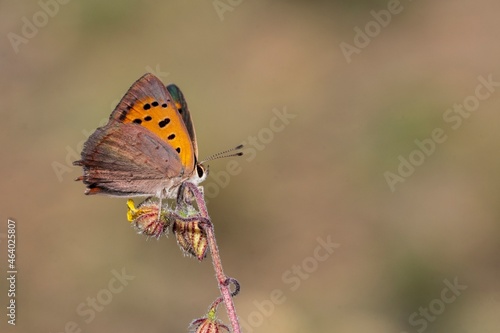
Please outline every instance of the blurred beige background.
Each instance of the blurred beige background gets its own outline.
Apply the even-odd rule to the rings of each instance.
[[[6,325],[7,287],[5,277],[0,284],[1,332],[185,332],[190,321],[201,316],[218,293],[210,258],[201,263],[182,255],[172,236],[156,241],[136,234],[126,221],[126,199],[83,196],[84,186],[73,181],[82,171],[68,163],[78,158],[82,142],[109,114],[130,85],[147,71],[153,71],[165,82],[178,83],[187,98],[197,131],[201,158],[246,141],[247,156],[210,162],[211,176],[205,184],[210,195],[208,208],[213,220],[226,273],[240,281],[243,291],[234,301],[246,332],[461,332],[497,332],[500,325],[499,254],[500,144],[500,83],[499,2],[491,0],[478,1],[277,1],[201,0],[161,2],[44,0],[40,1],[0,1],[1,157],[0,243],[2,275],[7,276],[7,218],[17,220],[17,326]],[[237,161],[237,172],[226,178],[231,161]],[[125,272],[128,278],[120,282],[114,277]],[[226,320],[224,308],[219,309],[220,319]]]

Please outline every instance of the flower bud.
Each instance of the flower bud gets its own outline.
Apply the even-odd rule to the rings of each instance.
[[[215,314],[210,316],[210,313],[207,317],[201,318],[194,321],[190,324],[190,332],[195,333],[219,333],[224,331],[230,332],[229,328],[225,325],[219,320],[215,318]]]
[[[194,218],[184,219],[176,218],[173,224],[173,232],[175,233],[178,244],[185,254],[194,255],[200,262],[205,258],[208,246],[208,243],[205,231],[200,227],[200,223],[201,223],[199,218]]]

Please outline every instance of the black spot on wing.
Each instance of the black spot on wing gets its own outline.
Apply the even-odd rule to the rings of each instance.
[[[168,118],[164,118],[166,119],[161,120],[158,124],[160,128],[161,128],[165,127],[169,122],[170,124],[170,119]]]

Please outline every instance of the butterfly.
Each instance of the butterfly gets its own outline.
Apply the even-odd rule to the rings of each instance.
[[[94,132],[84,144],[80,160],[73,162],[74,165],[83,167],[83,175],[75,179],[83,182],[86,187],[85,195],[102,194],[121,197],[147,197],[152,196],[170,199],[176,198],[180,186],[186,181],[198,185],[207,177],[208,171],[198,160],[198,149],[194,127],[186,101],[180,89],[174,83],[166,86],[153,74],[147,73],[132,85],[111,114],[108,123]]]

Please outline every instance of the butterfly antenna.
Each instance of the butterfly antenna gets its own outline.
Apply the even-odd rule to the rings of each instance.
[[[201,162],[199,163],[202,164],[212,160],[224,158],[236,156],[242,156],[244,152],[238,151],[245,147],[241,144],[233,148],[220,152],[219,152],[208,157]]]

